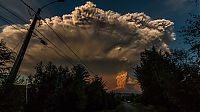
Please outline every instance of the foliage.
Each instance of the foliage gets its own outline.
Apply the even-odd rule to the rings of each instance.
[[[162,55],[161,53],[157,53],[155,48],[151,49],[153,50],[145,50],[145,52],[141,53],[141,66],[138,66],[136,71],[138,75],[138,78],[141,84],[142,89],[144,90],[143,93],[145,101],[144,103],[150,104],[149,103],[156,105],[161,105],[161,104],[166,102],[166,97],[165,99],[164,91],[161,84],[162,82],[163,84],[163,80],[162,80],[165,76],[167,72],[166,73],[167,67],[166,69],[168,63],[165,63],[164,61],[164,57],[160,56]],[[160,77],[160,74],[162,74],[162,77]]]
[[[174,76],[178,76],[173,78],[174,82],[173,83],[174,86],[173,87],[170,91],[171,98],[172,98],[174,103],[179,106],[180,109],[182,109],[182,111],[193,112],[200,111],[199,106],[200,108],[200,102],[199,104],[200,98],[200,67],[198,64],[194,63],[193,64],[193,59],[188,58],[183,55],[179,55],[179,57],[181,58],[177,59],[172,58],[171,60],[176,63],[176,69],[174,73],[173,74]],[[181,61],[179,60],[187,60],[187,61],[179,63],[177,63]]]
[[[11,84],[7,85],[5,82],[10,71],[11,66],[14,61],[15,57],[15,53],[5,45],[7,44],[2,40],[0,40],[0,100],[0,111],[3,112],[11,112],[15,110],[21,110],[18,107],[20,106],[18,105],[22,103],[20,99],[22,97],[18,97],[13,100],[14,97],[12,96],[16,95],[17,92],[21,90],[23,91],[23,87],[19,86],[20,90],[19,90],[16,88]],[[8,106],[12,106],[14,108],[7,108]],[[11,90],[13,91],[8,91]]]
[[[15,57],[13,56],[15,55],[13,51],[7,47],[5,42],[2,40],[0,42],[0,74],[7,73],[9,73],[9,71],[11,67],[12,62],[13,62]]]
[[[196,14],[191,14],[191,18],[186,20],[186,25],[182,27],[179,31],[180,34],[185,38],[185,42],[190,45],[191,49],[190,47],[190,50],[193,55],[192,54],[193,62],[197,62],[198,65],[200,62],[200,15]]]
[[[97,76],[95,76],[91,83],[87,86],[86,90],[86,94],[88,98],[87,101],[87,109],[91,109],[88,111],[95,110],[99,110],[103,108],[101,107],[105,107],[105,106],[104,102],[106,93],[105,88],[104,90],[105,85],[101,78],[100,78]],[[95,104],[96,105],[91,105],[91,104]]]
[[[141,99],[144,104],[157,106],[157,108],[161,107],[165,110],[161,110],[161,112],[163,111],[178,112],[176,111],[189,112],[194,112],[199,111],[199,108],[200,104],[198,103],[200,99],[200,89],[199,87],[200,81],[199,66],[196,66],[196,64],[189,63],[189,58],[187,58],[187,54],[183,55],[178,55],[183,53],[185,52],[174,53],[172,52],[171,54],[161,51],[158,52],[154,47],[150,50],[146,50],[142,53],[141,54],[141,62],[140,66],[137,67],[136,72],[137,74],[143,90],[142,99]],[[180,60],[188,60],[184,62]]]
[[[100,77],[96,76],[92,79],[91,78],[91,77],[86,70],[82,65],[77,65],[70,69],[66,67],[61,67],[63,66],[58,67],[51,63],[45,65],[41,63],[36,66],[36,73],[32,76],[34,77],[30,77],[29,92],[28,90],[29,99],[25,109],[28,112],[42,112],[46,111],[51,112],[66,112],[64,111],[79,112],[89,111],[93,112],[98,110],[107,109],[107,107],[111,107],[114,108],[118,104],[116,103],[115,102],[115,97],[110,97],[113,95],[108,94],[104,88],[104,83]]]

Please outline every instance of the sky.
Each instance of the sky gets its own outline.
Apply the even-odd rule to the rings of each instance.
[[[137,65],[139,61],[139,55],[145,48],[149,48],[155,44],[158,48],[166,50],[173,49],[188,48],[183,42],[183,38],[176,32],[180,27],[184,25],[184,21],[189,17],[189,13],[196,12],[197,6],[190,0],[91,0],[91,2],[87,2],[86,0],[65,0],[65,2],[53,4],[43,9],[41,13],[42,17],[47,19],[45,21],[61,35],[69,46],[76,52],[87,66],[93,71],[98,74],[101,74],[107,83],[108,88],[114,88],[116,84],[115,78],[117,73],[124,71],[130,71],[130,67]],[[37,38],[33,38],[31,41],[21,68],[20,70],[22,74],[30,74],[30,71],[33,71],[34,65],[40,61],[52,61],[57,64],[66,65],[66,62],[55,53],[47,47],[41,45]],[[0,39],[4,39],[12,49],[14,48],[19,41],[25,36],[26,30],[20,28],[21,32],[14,29],[1,20],[0,21]],[[20,0],[1,0],[0,4],[13,11],[18,15],[26,19],[27,21],[32,18],[34,13],[29,10]],[[75,63],[79,63],[75,57],[56,37],[48,28],[43,21],[35,27],[40,31],[60,48],[66,51],[66,53],[72,58],[66,60],[71,60]],[[52,0],[25,0],[26,3],[36,10],[45,4],[50,2]],[[4,17],[12,20],[14,24],[20,24],[24,27],[28,28],[29,24],[24,24],[1,8],[0,11],[0,15]]]

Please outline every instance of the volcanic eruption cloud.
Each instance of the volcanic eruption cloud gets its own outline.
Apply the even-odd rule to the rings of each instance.
[[[72,58],[68,60],[73,60],[74,63],[79,63],[78,59],[73,55],[48,27],[45,22],[49,24],[77,54],[82,60],[85,63],[94,71],[97,73],[104,74],[108,76],[112,74],[116,74],[121,71],[125,70],[133,64],[137,64],[139,59],[140,52],[147,48],[154,46],[156,46],[160,49],[167,50],[169,51],[168,44],[174,40],[175,40],[175,35],[173,31],[173,27],[174,23],[168,20],[162,19],[154,20],[150,17],[142,13],[130,13],[123,15],[113,11],[109,10],[107,11],[97,8],[95,4],[91,2],[87,2],[86,4],[75,8],[70,14],[66,14],[61,17],[57,16],[51,17],[41,21],[37,23],[36,28],[38,30],[45,36],[54,43],[67,54]],[[32,69],[35,64],[42,60],[45,61],[52,61],[58,64],[66,64],[63,58],[59,57],[52,49],[48,49],[53,47],[49,42],[47,47],[43,46],[38,39],[33,37],[31,41],[22,66],[21,72],[26,73]],[[5,40],[10,48],[14,48],[19,40],[23,39],[27,31],[17,25],[13,25],[22,31],[19,31],[8,25],[2,27],[0,34],[0,38]],[[28,28],[31,24],[23,24],[22,27]]]

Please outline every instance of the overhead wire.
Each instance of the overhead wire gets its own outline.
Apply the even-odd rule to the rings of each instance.
[[[62,41],[64,45],[75,55],[80,62],[82,64],[92,73],[94,74],[95,73],[91,70],[90,69],[82,60],[73,50],[63,39],[50,25],[40,16],[41,20],[42,18],[45,23],[46,25],[47,23],[47,25],[54,33],[61,41],[61,43]],[[22,0],[20,0],[23,4],[34,12],[36,13],[36,12],[31,6],[27,4]]]
[[[23,0],[20,0],[24,5],[30,9],[34,12],[36,13],[36,11],[31,6],[24,2]],[[46,21],[44,21],[46,25],[47,24],[48,26],[56,34],[57,37],[60,37],[55,30],[55,32],[53,28],[51,28],[48,24],[48,23],[46,23]],[[70,49],[73,50],[67,45]],[[63,41],[62,39],[60,38]],[[41,17],[41,16],[40,16]],[[42,18],[41,18],[42,19]]]
[[[14,22],[0,15],[0,19],[10,25],[11,27],[13,27],[14,29],[17,29],[18,31],[22,32],[23,34],[24,32],[21,29],[24,29],[24,30],[29,30],[26,28],[20,25],[15,24]],[[37,35],[34,32],[33,33],[34,34],[33,37],[35,37],[39,39],[39,37],[37,37]],[[15,26],[21,27],[20,28],[15,27]],[[14,26],[14,25],[16,25]],[[20,28],[22,28],[20,29]]]
[[[63,42],[66,47],[76,56],[80,63],[84,65],[90,72],[94,74],[95,73],[91,70],[90,69],[82,60],[74,51],[62,38],[49,24],[40,16],[40,18],[46,23],[44,24],[48,24],[47,25],[54,33],[61,41],[62,42]],[[22,3],[29,8],[34,12],[36,13],[36,11],[32,8],[31,7],[31,6],[27,4],[22,0],[21,1]]]
[[[56,45],[43,35],[42,34],[42,33],[36,29],[35,30],[41,35],[42,35],[43,39],[44,38],[49,42],[55,47],[57,48],[55,49],[54,49],[50,47],[47,47],[53,49],[53,51],[55,51],[57,55],[58,55],[65,59],[65,61],[66,59],[68,63],[72,65],[73,67],[74,65],[71,61],[67,60],[67,58],[66,58],[67,56],[70,60],[70,57],[65,54],[65,55],[60,54],[62,53],[58,53],[63,51],[56,46]],[[2,20],[11,26],[15,29],[23,33],[25,33],[20,29],[20,28],[24,29],[27,30],[29,30],[21,26],[17,25],[15,26],[21,27],[19,28],[15,27],[13,24],[15,23],[10,20],[0,15],[0,19]],[[34,32],[33,33],[34,35],[33,36],[38,38],[42,44],[47,46],[48,45],[44,43],[46,42]],[[21,20],[22,21],[26,23],[26,21],[20,17],[18,16],[10,10],[6,10],[10,13],[15,15],[14,16]],[[20,45],[21,41],[17,43],[17,45],[13,48],[16,49],[16,47]],[[5,6],[4,9],[7,9]],[[55,50],[57,49],[60,51]],[[2,6],[1,4],[0,7]]]
[[[16,27],[12,24],[5,18],[0,15],[0,19],[11,26],[12,27],[17,30],[23,33],[24,33],[22,30]],[[13,48],[13,50],[14,52],[16,48],[17,49],[22,41],[23,41],[24,38],[21,38]]]
[[[81,64],[83,64],[89,71],[90,72],[93,74],[95,74],[82,60],[74,51],[65,41],[62,36],[57,33],[47,22],[43,19],[44,18],[40,16],[40,17],[44,22],[54,33],[58,38],[65,46],[67,48],[74,54]]]
[[[40,32],[36,29],[35,29],[41,36],[42,34],[42,38],[43,37],[48,41],[55,47],[60,50],[58,51],[62,51],[61,50],[47,38]],[[23,4],[34,12],[36,13],[36,11],[29,5],[22,0],[20,0]],[[20,16],[18,16],[11,11],[4,7],[6,9],[8,10],[6,11],[12,12],[15,16],[16,17],[18,18]],[[19,19],[26,23],[26,21],[24,19],[20,18]],[[69,59],[70,57],[65,54]],[[70,63],[74,66],[71,61]]]
[[[35,29],[39,34],[51,44],[57,49],[61,52],[63,51],[58,47],[46,37],[39,31],[36,29]],[[64,53],[62,54],[65,54],[66,57],[70,59],[73,59]],[[74,66],[73,62],[69,62],[73,65]],[[57,50],[56,53],[58,52]],[[60,54],[60,53],[59,52],[59,54]]]
[[[34,12],[36,13],[36,11],[29,5],[22,0],[20,0],[23,4]]]
[[[0,4],[0,7],[8,12],[14,16],[21,20],[21,21],[26,23],[26,20],[25,20],[17,15],[12,11],[4,6]]]

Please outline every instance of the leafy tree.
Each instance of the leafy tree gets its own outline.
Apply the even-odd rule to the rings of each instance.
[[[10,70],[11,66],[14,61],[15,57],[15,53],[5,45],[7,44],[2,40],[0,40],[0,73],[1,83],[2,83],[8,74]]]
[[[194,112],[199,111],[199,104],[198,102],[200,97],[199,92],[199,82],[200,80],[199,67],[189,62],[190,58],[188,58],[186,54],[182,51],[174,53],[169,54],[162,51],[157,52],[155,48],[150,49],[152,50],[146,50],[142,53],[141,54],[141,62],[140,66],[137,67],[136,72],[137,74],[143,90],[142,98],[142,102],[145,104],[153,105],[157,107],[157,108],[161,107],[165,110],[160,110],[161,112],[166,111],[171,111],[169,112],[175,111],[175,112],[179,111],[184,112]]]
[[[179,107],[181,111],[192,112],[200,111],[200,102],[199,104],[200,96],[200,66],[199,66],[195,63],[193,63],[193,59],[191,59],[188,53],[184,50],[178,51],[176,49],[176,53],[173,52],[173,55],[170,57],[172,62],[174,62],[176,65],[176,69],[174,70],[172,79],[173,81],[172,83],[174,86],[170,88],[168,92],[171,96],[173,102]],[[177,58],[174,58],[175,57]]]
[[[88,99],[87,100],[87,105],[88,111],[95,110],[100,110],[104,108],[105,106],[105,98],[106,94],[105,87],[105,83],[101,80],[103,79],[97,76],[95,76],[91,83],[87,86],[86,91]]]
[[[36,66],[36,72],[31,78],[30,76],[30,81],[28,95],[29,96],[28,103],[25,107],[25,111],[30,112],[45,112],[43,111],[52,112],[63,112],[67,111],[74,112],[82,112],[86,111],[86,112],[90,111],[93,112],[99,110],[105,109],[108,107],[114,107],[117,105],[115,98],[106,92],[104,88],[104,84],[101,78],[97,76],[95,76],[92,80],[91,78],[86,70],[84,66],[80,65],[74,66],[74,67],[70,69],[66,67],[61,67],[63,66],[58,67],[51,63],[45,65],[41,63]]]
[[[51,63],[51,62],[46,65],[45,65],[41,62],[35,67],[36,71],[36,72],[33,76],[29,78],[30,82],[29,87],[30,85],[28,95],[29,95],[28,104],[24,107],[26,107],[26,111],[31,112],[36,112],[34,111],[40,112],[47,111],[51,112],[58,111],[59,107],[58,104],[60,104],[59,101],[60,100],[59,98],[63,91],[62,90],[64,89],[63,86],[64,81],[68,81],[73,82],[69,80],[71,77],[69,73],[69,69],[67,68],[63,68],[62,66],[58,67]]]
[[[171,83],[173,75],[173,71],[175,68],[175,64],[171,63],[169,59],[168,60],[169,53],[163,51],[159,51],[159,53],[154,46],[151,50],[145,50],[145,51],[141,53],[141,61],[140,66],[137,67],[136,71],[138,78],[139,81],[143,90],[142,98],[142,102],[147,105],[153,105],[159,107],[157,108],[162,107],[164,110],[161,111],[169,111],[173,112],[174,111],[178,111],[176,106],[172,103],[170,101],[168,93],[168,89],[173,86],[173,83]]]
[[[189,46],[190,44],[191,57],[193,58],[193,62],[196,62],[196,64],[200,64],[200,15],[196,14],[191,14],[191,18],[186,20],[186,25],[181,28],[179,32],[185,39],[185,41]]]
[[[0,111],[5,112],[10,112],[14,111],[15,108],[15,112],[17,110],[15,105],[18,100],[17,97],[15,101],[13,101],[12,97],[17,91],[18,90],[14,89],[12,84],[7,86],[5,82],[10,71],[10,69],[15,58],[15,54],[12,50],[7,47],[5,42],[2,40],[0,40],[0,100],[1,98],[0,103]],[[13,108],[7,108],[7,106],[13,106]],[[7,90],[11,90],[10,87],[11,89],[12,87],[12,92]]]
[[[162,87],[163,80],[167,74],[168,66],[164,59],[165,58],[160,51],[159,54],[153,46],[153,49],[151,50],[145,50],[145,52],[141,53],[141,62],[140,66],[138,66],[136,70],[138,77],[139,80],[141,84],[142,89],[144,90],[143,93],[145,101],[144,103],[157,105],[161,105],[166,103],[166,98],[164,94],[164,90]]]
[[[88,73],[85,68],[81,65],[77,65],[72,68],[72,70],[71,79],[70,77],[71,83],[67,81],[70,81],[68,80],[67,79],[64,83],[63,91],[65,99],[63,105],[67,106],[66,105],[66,103],[68,108],[67,111],[70,107],[71,110],[79,112],[85,110],[87,101],[86,91],[86,87],[89,82],[89,77]]]
[[[7,44],[2,40],[0,42],[0,74],[7,73],[9,73],[11,66],[11,65],[13,62],[15,57],[15,53],[5,45]]]

